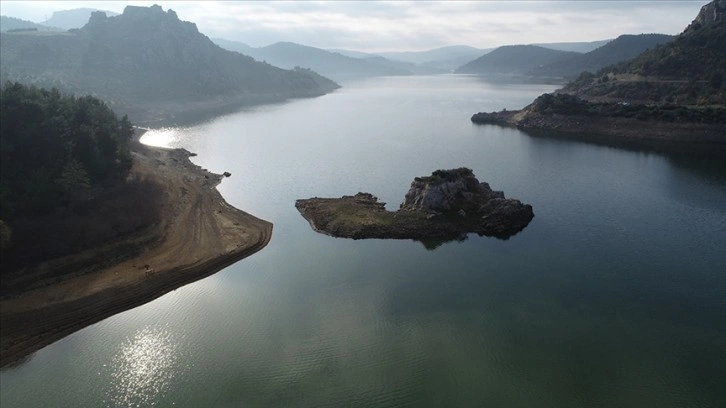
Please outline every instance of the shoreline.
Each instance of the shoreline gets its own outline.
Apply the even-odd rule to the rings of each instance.
[[[482,112],[474,114],[470,120],[475,124],[482,125],[486,124],[513,127],[524,130],[545,132],[549,131],[576,136],[583,141],[596,140],[603,137],[628,142],[653,143],[655,148],[659,144],[672,144],[681,145],[726,147],[726,123],[666,122],[633,118],[588,116],[582,115],[542,114],[526,108],[521,110],[486,113]]]
[[[151,178],[164,188],[165,202],[159,227],[149,229],[148,235],[160,234],[162,238],[158,244],[148,247],[140,254],[114,263],[97,271],[26,291],[16,296],[0,300],[0,367],[5,367],[72,333],[120,312],[142,305],[180,287],[208,276],[264,248],[271,240],[272,224],[233,207],[227,203],[216,188],[224,176],[204,170],[190,161],[191,153],[183,149],[170,149],[147,146],[139,142],[141,134],[137,134],[132,144],[134,163],[131,173],[136,177]],[[92,256],[97,247],[71,256],[76,257]],[[118,242],[125,242],[129,237],[123,237]]]

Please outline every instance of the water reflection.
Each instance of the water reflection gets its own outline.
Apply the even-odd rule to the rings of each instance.
[[[180,139],[181,135],[188,131],[188,128],[174,127],[162,127],[164,128],[152,129],[145,132],[141,138],[142,143],[153,146],[162,147],[167,147],[171,146]]]
[[[136,332],[134,337],[127,340],[113,357],[111,363],[111,382],[106,393],[106,403],[111,406],[153,406],[163,399],[166,394],[170,389],[172,382],[179,373],[178,361],[179,363],[178,343],[170,331],[164,329],[147,327]]]

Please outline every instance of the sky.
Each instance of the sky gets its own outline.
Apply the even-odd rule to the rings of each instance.
[[[161,5],[164,10],[173,9],[180,19],[196,23],[199,30],[207,36],[239,41],[255,46],[264,46],[280,41],[290,41],[321,48],[340,48],[370,52],[395,51],[416,51],[451,45],[468,45],[480,48],[491,48],[503,45],[558,42],[594,41],[614,38],[622,34],[659,33],[678,34],[694,19],[702,6],[709,2],[702,0],[678,1],[578,1],[404,1],[151,1],[11,1],[1,0],[0,12],[4,15],[40,22],[50,17],[54,11],[88,7],[121,13],[126,5]]]

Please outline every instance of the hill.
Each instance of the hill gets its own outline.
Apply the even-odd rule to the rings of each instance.
[[[583,53],[587,53],[596,49],[612,41],[612,38],[607,40],[602,40],[587,42],[569,42],[547,43],[542,43],[530,44],[534,45],[555,50],[575,52]]]
[[[585,99],[611,101],[626,101],[630,103],[667,103],[683,105],[726,105],[726,37],[726,0],[716,0],[704,6],[694,21],[679,35],[672,41],[645,52],[631,60],[617,65],[604,68],[595,75],[583,75],[565,88],[565,92],[573,93]]]
[[[290,42],[280,42],[264,47],[252,47],[243,43],[225,40],[215,40],[221,47],[248,55],[259,61],[263,61],[278,67],[286,69],[291,69],[295,67],[302,67],[307,68],[338,81],[342,81],[357,78],[376,76],[403,75],[410,75],[414,73],[406,68],[389,61],[373,61],[368,59],[350,57],[337,53],[313,47]]]
[[[526,129],[543,130],[554,133],[568,133],[581,139],[596,139],[598,135],[629,141],[674,142],[708,146],[709,151],[721,154],[726,150],[726,49],[726,0],[715,0],[703,7],[694,21],[674,40],[644,52],[634,59],[602,69],[598,74],[584,73],[576,80],[554,94],[544,94],[521,110],[474,114],[471,119],[474,123],[510,125]]]
[[[458,68],[455,72],[461,74],[477,74],[481,75],[490,74],[525,74],[541,66],[548,65],[558,61],[567,59],[579,54],[576,53],[554,50],[538,46],[530,45],[515,45],[511,46],[502,46]]]
[[[382,52],[376,54],[394,60],[406,62],[423,66],[441,69],[450,72],[463,65],[491,51],[493,49],[481,49],[464,45],[454,45],[423,51],[389,52]]]
[[[389,69],[408,72],[414,75],[434,75],[448,73],[448,71],[443,69],[427,65],[422,65],[390,59],[380,56],[369,56],[362,59],[368,63]]]
[[[55,27],[51,27],[44,25],[39,24],[29,21],[7,16],[0,16],[0,31],[3,32],[18,30],[29,29],[35,29],[38,31],[62,31],[62,29]]]
[[[641,34],[639,35],[623,35],[585,54],[575,55],[570,58],[557,61],[551,64],[539,67],[529,73],[534,76],[545,77],[564,77],[573,79],[585,71],[595,72],[605,67],[631,59],[650,49],[673,40],[673,36],[658,34]]]
[[[93,12],[100,11],[104,12],[108,17],[117,16],[118,13],[90,8],[80,8],[76,9],[58,11],[54,12],[50,19],[39,23],[46,26],[58,27],[65,30],[83,27],[89,20]]]
[[[52,35],[33,33],[4,33],[0,35],[0,68],[2,79],[57,88],[65,92],[80,94],[91,94],[107,101],[117,112],[126,113],[136,121],[146,121],[163,118],[184,112],[277,101],[289,98],[319,96],[339,87],[336,83],[306,69],[285,70],[255,61],[250,57],[222,49],[198,31],[195,24],[181,21],[173,11],[164,12],[160,6],[143,7],[127,6],[122,15],[108,18],[103,12],[94,12],[88,24],[80,29]]]

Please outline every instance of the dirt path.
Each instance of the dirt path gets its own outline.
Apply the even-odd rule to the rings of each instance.
[[[0,301],[0,366],[5,366],[67,335],[122,311],[141,305],[183,285],[210,275],[231,264],[262,249],[271,239],[272,224],[237,209],[226,203],[216,188],[223,177],[195,166],[188,158],[190,153],[181,149],[167,149],[139,146],[134,153],[133,176],[152,178],[165,188],[166,200],[162,213],[162,242],[139,255],[99,271],[26,292],[17,297]]]

